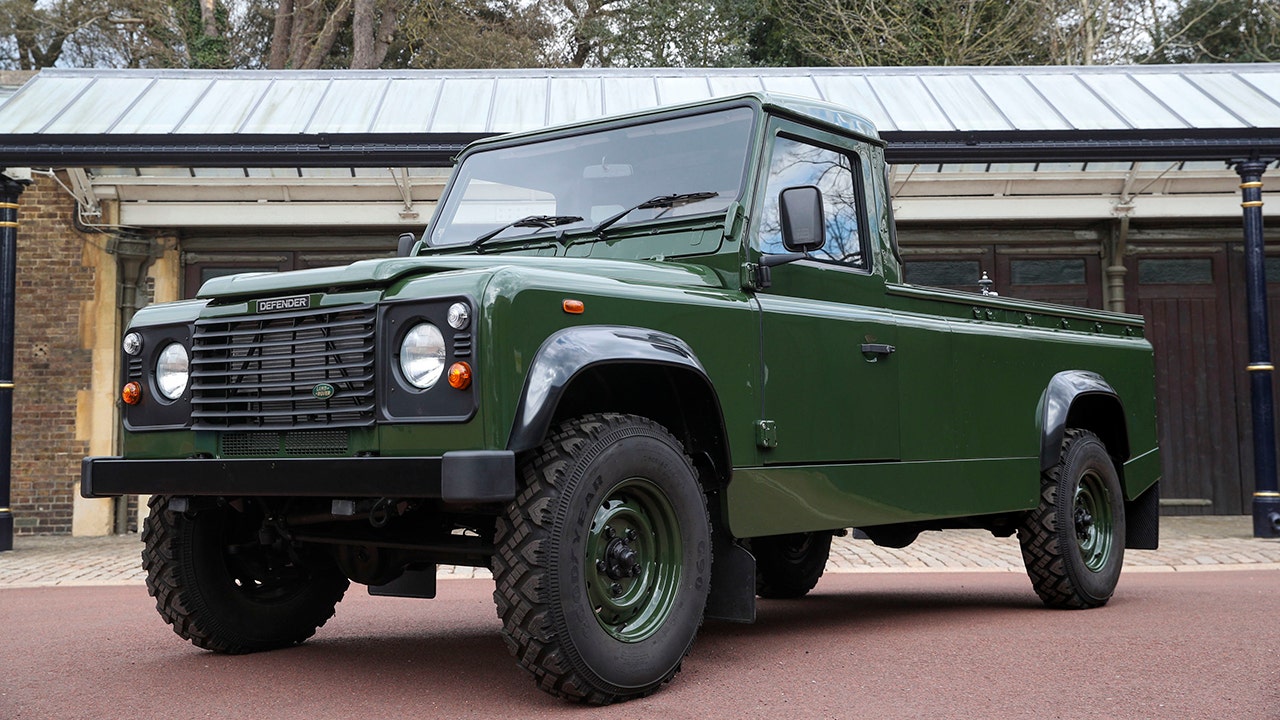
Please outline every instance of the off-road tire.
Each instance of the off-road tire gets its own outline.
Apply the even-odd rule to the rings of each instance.
[[[262,573],[256,581],[247,563],[255,553],[251,550],[237,558],[228,554],[227,547],[257,537],[246,533],[258,523],[253,517],[245,517],[230,507],[211,507],[190,515],[168,511],[168,496],[154,496],[149,500],[150,514],[143,525],[143,563],[148,591],[156,600],[156,609],[177,634],[200,648],[223,654],[242,654],[296,645],[306,640],[331,617],[350,583],[327,555],[319,552],[302,554],[303,563],[294,563],[282,555],[272,559],[283,567],[279,573]]]
[[[710,527],[703,491],[679,441],[660,425],[642,417],[617,414],[593,414],[559,425],[540,448],[521,460],[522,490],[497,522],[493,563],[496,587],[494,597],[509,649],[542,690],[569,700],[601,705],[651,694],[677,673],[700,628],[710,582],[711,556]]]
[[[832,536],[830,532],[806,532],[784,535],[751,538],[750,548],[756,560],[756,595],[769,599],[789,599],[802,597],[814,588],[824,571],[829,557]]]
[[[1018,533],[1025,565],[1035,591],[1047,606],[1066,609],[1083,609],[1103,606],[1111,597],[1117,584],[1123,563],[1125,536],[1124,500],[1117,472],[1104,444],[1092,432],[1069,428],[1065,434],[1059,462],[1043,475],[1039,507],[1027,513]]]

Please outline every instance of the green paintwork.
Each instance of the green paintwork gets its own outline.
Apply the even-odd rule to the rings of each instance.
[[[648,123],[700,109],[750,108],[754,114],[741,193],[713,213],[652,217],[615,225],[598,238],[589,225],[528,231],[489,242],[480,254],[463,246],[425,247],[423,255],[281,274],[248,274],[211,280],[200,290],[200,301],[149,307],[136,315],[134,325],[253,313],[253,300],[307,294],[320,306],[378,302],[429,303],[462,296],[473,300],[475,414],[464,422],[385,423],[353,436],[352,449],[391,455],[435,455],[451,450],[499,449],[507,447],[533,360],[550,334],[579,324],[633,326],[669,333],[689,344],[714,386],[733,471],[720,501],[732,534],[743,537],[1021,511],[1038,503],[1044,390],[1057,372],[1082,369],[1100,374],[1118,393],[1131,448],[1121,473],[1126,497],[1135,498],[1159,478],[1152,354],[1139,317],[900,284],[882,147],[870,124],[844,109],[756,94],[661,111],[485,140],[464,151],[459,162],[491,149],[507,149]],[[779,138],[805,141],[850,158],[865,262],[857,267],[810,259],[773,266],[767,288],[756,238],[765,207],[771,155]],[[124,445],[128,457],[162,457],[217,450],[209,433],[127,432]],[[564,299],[580,300],[586,311],[571,315],[562,309]],[[863,344],[894,351],[863,352]]]
[[[653,635],[663,625],[680,590],[683,542],[675,510],[663,491],[646,478],[632,478],[615,487],[600,503],[595,512],[584,555],[584,589],[603,630],[622,642],[639,642]]]

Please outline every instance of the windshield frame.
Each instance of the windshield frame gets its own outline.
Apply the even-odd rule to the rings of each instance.
[[[723,216],[727,207],[740,202],[750,191],[751,168],[756,159],[755,145],[762,121],[763,109],[756,99],[739,97],[728,101],[614,117],[592,122],[478,141],[463,152],[436,206],[436,211],[421,237],[419,247],[424,251],[474,251],[469,238],[460,236],[442,244],[432,241],[444,222],[452,223],[466,183],[472,181],[464,169],[473,157],[489,152],[514,149],[632,128],[745,109],[750,113],[749,123],[741,136],[742,148],[736,191],[731,194],[717,194],[714,209],[649,218],[638,216],[633,219],[625,218],[609,229],[625,233],[630,226],[649,226],[655,224],[683,224],[689,221]],[[553,228],[534,228],[525,232],[507,231],[486,241],[485,248],[510,242],[559,242],[566,236],[592,235],[596,222],[589,217],[579,223]],[[578,237],[578,242],[590,241],[590,237]]]

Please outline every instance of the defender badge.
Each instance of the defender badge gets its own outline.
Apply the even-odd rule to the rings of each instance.
[[[313,387],[311,394],[316,398],[322,400],[326,400],[332,397],[335,393],[335,388],[331,384],[325,383],[320,383]]]
[[[307,295],[283,298],[277,298],[262,300],[258,300],[256,304],[256,312],[261,313],[276,312],[289,310],[306,309],[310,308],[311,297]]]

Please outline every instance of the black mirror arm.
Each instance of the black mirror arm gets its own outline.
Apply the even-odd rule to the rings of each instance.
[[[761,256],[759,264],[764,267],[772,267],[781,265],[808,258],[807,253],[781,253],[779,254],[765,254]]]

